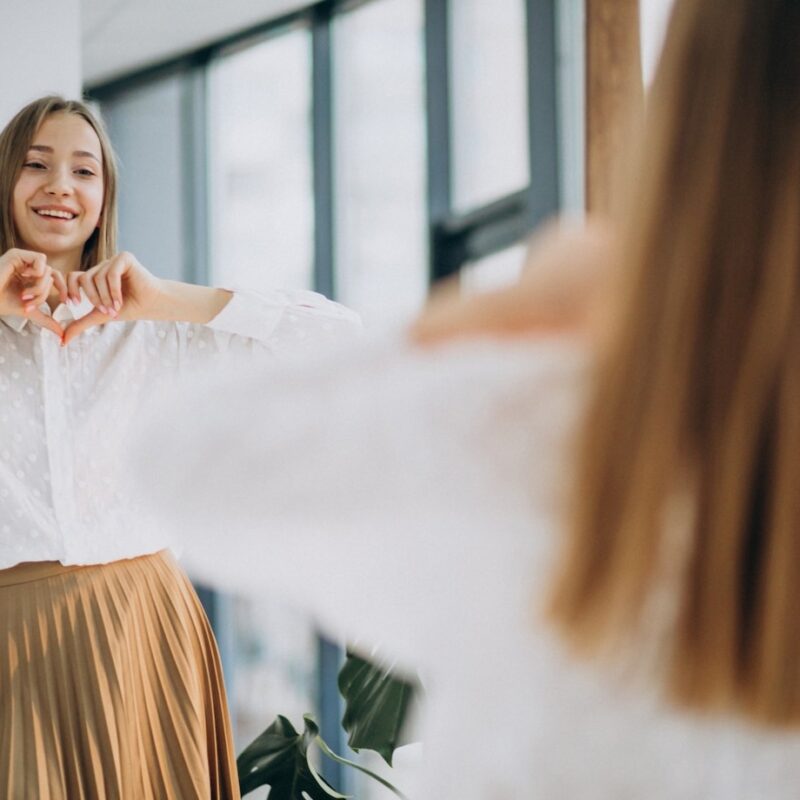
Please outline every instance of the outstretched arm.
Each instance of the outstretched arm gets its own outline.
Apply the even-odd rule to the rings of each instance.
[[[531,239],[525,267],[518,283],[500,290],[463,296],[459,294],[457,284],[452,283],[437,291],[410,331],[412,341],[423,346],[430,346],[451,340],[480,337],[505,338],[541,337],[561,334],[592,336],[598,327],[598,305],[602,303],[601,293],[605,286],[611,254],[612,237],[607,225],[598,221],[579,226],[552,223]]]
[[[144,319],[207,323],[229,303],[232,293],[225,290],[160,279],[150,273],[131,253],[122,252],[89,270],[70,273],[67,278],[70,301],[79,303],[81,289],[95,308],[67,328],[64,337],[65,345],[91,327],[115,320],[126,321]]]
[[[273,338],[284,311],[289,310],[304,318],[297,323],[308,333],[316,327],[353,329],[359,325],[357,315],[315,293],[306,291],[288,292],[275,291],[267,296],[252,295],[249,305],[237,292],[156,278],[131,253],[123,252],[87,271],[71,273],[68,277],[69,297],[74,302],[81,302],[81,289],[94,307],[92,311],[68,327],[63,340],[65,345],[91,327],[114,321],[146,320],[209,324],[218,330],[265,342]],[[240,296],[233,304],[234,295]]]

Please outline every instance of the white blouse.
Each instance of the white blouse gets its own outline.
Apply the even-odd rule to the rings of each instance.
[[[170,322],[114,322],[90,329],[64,348],[54,334],[21,317],[0,315],[0,569],[25,561],[58,560],[65,564],[103,563],[157,551],[171,544],[171,532],[145,509],[126,485],[123,469],[142,403],[191,365],[202,368],[209,377],[224,364],[244,371],[282,356],[313,349],[325,341],[334,341],[353,334],[361,325],[356,314],[314,292],[272,292],[265,294],[234,293],[225,308],[206,325]],[[53,317],[62,322],[81,317],[93,308],[85,297],[77,307],[63,304],[54,309]]]
[[[650,674],[637,679],[574,661],[537,617],[564,511],[564,488],[569,485],[572,440],[585,395],[585,356],[568,341],[533,344],[465,343],[422,352],[391,340],[235,376],[211,386],[201,377],[193,387],[184,381],[180,416],[172,403],[157,410],[150,436],[138,445],[139,484],[185,534],[185,560],[195,575],[229,588],[278,591],[308,608],[330,631],[360,637],[362,648],[375,644],[399,663],[420,669],[427,689],[419,729],[425,755],[416,786],[400,785],[417,800],[795,800],[800,786],[800,731],[765,731],[736,718],[687,714],[665,702]],[[660,649],[669,618],[669,603],[655,606],[636,658],[642,668]]]

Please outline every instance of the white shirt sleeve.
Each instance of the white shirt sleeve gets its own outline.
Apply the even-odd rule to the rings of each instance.
[[[549,489],[559,478],[560,428],[553,419],[569,418],[576,399],[574,356],[563,349],[474,345],[425,354],[391,341],[225,377],[216,372],[181,386],[181,395],[163,399],[139,456],[146,493],[185,535],[185,565],[197,576],[226,588],[261,590],[266,586],[294,598],[333,631],[382,644],[402,662],[424,666],[434,640],[442,638],[441,619],[452,620],[450,633],[457,639],[459,622],[489,616],[530,585],[531,543],[545,540],[534,531],[550,526]]]
[[[360,318],[355,312],[315,292],[304,290],[275,290],[267,292],[241,291],[235,290],[227,305],[205,327],[213,331],[235,335],[270,344],[276,350],[288,350],[302,349],[310,343],[349,337],[361,329]]]
[[[226,306],[212,320],[203,324],[184,322],[144,321],[136,324],[151,357],[158,357],[165,377],[175,370],[207,369],[213,363],[214,375],[228,369],[237,372],[259,364],[266,365],[276,360],[336,349],[361,335],[362,327],[359,314],[312,291],[274,291],[270,292],[234,291]]]

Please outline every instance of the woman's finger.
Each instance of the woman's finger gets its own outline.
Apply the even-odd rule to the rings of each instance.
[[[66,278],[68,294],[71,301],[76,304],[81,302],[80,287],[79,279],[81,274],[80,272],[69,272]]]
[[[16,275],[39,278],[43,277],[50,268],[47,263],[45,254],[25,251],[20,251],[15,269]]]
[[[68,299],[68,292],[67,283],[63,274],[59,271],[54,269],[52,272],[53,284],[58,293],[61,302],[66,303]]]
[[[65,346],[80,335],[89,328],[97,325],[101,325],[108,321],[108,317],[97,309],[94,309],[85,316],[77,320],[69,325],[64,332],[62,343]]]
[[[93,274],[90,272],[84,272],[79,275],[78,280],[79,285],[86,295],[89,300],[93,305],[104,313],[105,313],[102,301],[96,289],[93,278]]]
[[[122,276],[125,270],[124,266],[121,262],[117,261],[110,266],[108,273],[108,284],[111,296],[111,300],[115,311],[119,312],[123,304],[122,281]]]
[[[24,306],[37,299],[44,291],[45,286],[48,284],[52,285],[52,280],[49,270],[43,276],[29,282],[22,290],[20,298]]]
[[[23,300],[24,304],[23,309],[26,315],[30,315],[33,311],[37,310],[39,306],[46,302],[53,284],[53,279],[51,275],[46,275],[36,287],[36,293],[30,296],[28,300]]]
[[[114,308],[113,300],[108,282],[108,267],[102,267],[93,277],[93,282],[101,301],[101,305],[98,307],[100,311],[111,316],[116,316],[116,312]]]
[[[51,331],[63,341],[64,331],[57,321],[37,308],[36,307],[28,316],[30,320],[41,327]]]

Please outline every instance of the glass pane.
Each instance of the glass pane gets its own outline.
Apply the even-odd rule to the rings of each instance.
[[[479,260],[468,264],[463,268],[460,274],[461,289],[468,292],[478,292],[492,290],[515,283],[519,278],[525,262],[526,244],[518,244]]]
[[[231,660],[233,669],[226,668],[226,682],[229,688],[229,704],[232,718],[236,752],[240,752],[280,714],[284,715],[297,727],[301,726],[303,713],[316,713],[317,641],[314,628],[306,616],[271,598],[234,595],[227,621],[233,627]]]
[[[224,56],[211,65],[209,77],[211,272],[214,284],[255,289],[313,287],[313,197],[311,131],[311,60],[309,30],[299,27]],[[288,716],[294,724],[301,724],[302,714],[315,709],[317,655],[315,629],[310,619],[279,602],[245,595],[231,596],[231,668],[226,672],[237,753],[263,731],[279,713]]]
[[[131,251],[150,270],[161,277],[178,280],[192,277],[185,262],[183,211],[185,207],[182,195],[184,161],[181,131],[181,108],[182,86],[180,76],[174,76],[149,85],[124,92],[101,106],[119,162],[120,173],[119,202],[120,249]]]
[[[310,35],[306,29],[296,29],[224,57],[214,63],[210,71],[211,233],[211,268],[214,284],[254,288],[310,288],[313,281],[313,208],[310,117],[311,110]]]
[[[523,188],[529,184],[526,16],[524,0],[460,0],[450,4],[450,58],[453,164],[453,204],[457,211],[464,211],[483,205],[492,200]]]
[[[413,314],[423,302],[427,288],[426,187],[423,8],[421,0],[379,0],[338,16],[334,20],[335,173],[337,298],[361,313],[367,326],[373,328],[399,323]]]

